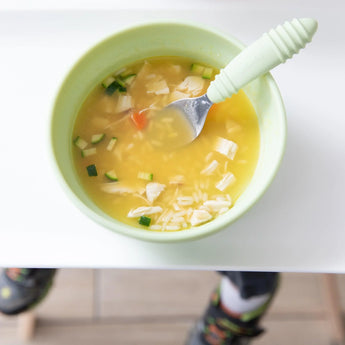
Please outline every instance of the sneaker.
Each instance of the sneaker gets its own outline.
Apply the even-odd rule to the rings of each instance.
[[[210,304],[204,315],[203,319],[199,321],[191,331],[188,339],[186,345],[248,345],[253,338],[261,334],[264,330],[258,326],[259,320],[269,305],[269,301],[255,311],[243,314],[238,317],[232,316],[227,313],[221,308],[220,297],[220,292],[218,288],[212,295]]]
[[[205,331],[206,327],[207,328],[202,320],[198,321],[190,332],[186,345],[207,345],[220,344],[243,345],[249,345],[251,340],[250,338],[246,337],[241,337],[233,335],[232,338],[227,339],[222,335],[219,334],[220,330],[217,330],[215,334],[212,335],[212,339],[210,339],[211,333],[207,342],[202,335]]]
[[[56,272],[56,269],[38,269],[16,268],[7,268],[2,271],[0,275],[0,312],[7,315],[15,315],[32,308],[35,306],[45,297],[52,285],[53,278]]]

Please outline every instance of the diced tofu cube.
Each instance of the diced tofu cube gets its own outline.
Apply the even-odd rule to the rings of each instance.
[[[166,81],[165,79],[161,79],[160,75],[157,80],[157,78],[150,82],[146,84],[147,93],[149,94],[153,93],[157,95],[168,94],[169,94],[170,91]]]
[[[187,76],[182,83],[178,85],[176,89],[183,92],[190,93],[193,97],[200,95],[204,89],[205,85],[205,81],[202,77],[198,76]]]
[[[146,184],[146,195],[149,202],[152,203],[156,200],[165,188],[165,186],[166,185],[154,182],[153,182]]]
[[[133,107],[132,102],[132,97],[129,95],[124,95],[120,94],[116,105],[116,112],[119,113],[129,110]]]
[[[208,212],[205,210],[194,210],[190,219],[190,222],[192,226],[195,226],[206,222],[212,219],[212,215]]]
[[[230,159],[233,160],[235,156],[238,149],[238,145],[234,142],[230,140],[220,137],[218,137],[215,146],[214,150],[224,155]]]

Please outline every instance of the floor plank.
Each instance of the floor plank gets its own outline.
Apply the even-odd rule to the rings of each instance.
[[[343,310],[345,311],[345,274],[339,274],[338,276],[337,274],[338,281],[339,291],[341,299],[341,303],[342,309]]]
[[[131,271],[121,270],[103,270],[101,274],[100,292],[101,316],[106,317],[119,315],[118,310],[127,315],[133,313],[144,315],[160,314],[164,315],[176,312],[184,314],[194,314],[202,311],[208,300],[210,293],[217,284],[219,277],[213,272],[184,271],[145,271],[135,270]],[[271,308],[271,312],[279,314],[284,313],[302,313],[308,315],[312,313],[322,314],[324,310],[323,296],[320,284],[320,277],[316,274],[284,273],[282,277],[280,287]],[[155,305],[156,295],[160,295],[160,303]],[[127,310],[123,310],[123,305],[127,305]]]
[[[272,304],[270,312],[279,314],[284,313],[299,313],[308,315],[313,313],[322,314],[325,307],[324,302],[324,298],[322,290],[322,285],[320,281],[320,275],[307,273],[285,273],[281,275],[280,285],[277,294]]]
[[[182,323],[176,322],[167,324],[158,322],[154,324],[133,324],[129,325],[123,324],[119,325],[109,324],[96,324],[84,326],[65,326],[39,327],[35,339],[27,344],[34,345],[93,345],[97,344],[104,345],[132,345],[136,344],[145,345],[150,345],[154,344],[161,345],[172,345],[183,344],[186,334],[192,324],[186,323]],[[0,345],[19,345],[18,341],[14,343],[10,340],[0,340]]]
[[[58,326],[38,327],[37,333],[34,340],[28,344],[32,345],[59,345],[63,344],[84,345],[131,345],[135,344],[146,345],[183,345],[193,322],[176,322],[164,323],[160,322],[152,323],[110,324],[99,324],[67,326]],[[281,345],[302,344],[325,345],[330,344],[328,324],[325,320],[312,321],[306,320],[292,320],[288,321],[273,321],[265,322],[267,332],[252,344],[259,345]],[[13,341],[13,335],[10,330],[5,336],[0,338],[0,345],[22,345],[17,341]]]
[[[17,318],[14,316],[7,316],[0,314],[0,331],[2,327],[6,327],[10,326],[14,327],[16,326]]]
[[[17,339],[17,335],[16,331],[17,331],[15,327],[12,327],[0,326],[0,345],[24,345]]]
[[[40,318],[56,318],[60,319],[65,318],[92,318],[94,305],[93,306],[94,283],[94,272],[90,269],[61,269],[58,272],[54,280],[54,285],[46,299],[38,306],[37,313]]]
[[[316,320],[311,321],[307,320],[287,320],[283,321],[267,321],[263,323],[264,326],[268,331],[252,345],[290,345],[294,344],[299,345],[305,345],[309,344],[316,345],[330,345],[330,334],[329,325],[326,320]]]
[[[124,270],[102,270],[101,274],[100,291],[100,317],[127,317],[133,315],[140,317],[142,316],[163,315],[200,315],[207,304],[211,293],[218,283],[219,279],[218,273],[210,272],[184,271],[151,271],[134,270],[130,271]]]

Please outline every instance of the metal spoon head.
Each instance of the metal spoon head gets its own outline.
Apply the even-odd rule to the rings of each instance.
[[[158,111],[151,119],[152,123],[148,131],[148,136],[151,140],[151,143],[156,146],[161,146],[167,148],[177,148],[188,144],[198,137],[204,125],[207,115],[212,103],[205,93],[202,97],[183,99],[173,102],[164,108]]]

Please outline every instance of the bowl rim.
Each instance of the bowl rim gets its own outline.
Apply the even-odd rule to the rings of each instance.
[[[215,35],[228,41],[241,51],[247,46],[238,39],[230,34],[224,33],[212,27],[203,24],[185,20],[150,20],[152,21],[127,26],[109,35],[98,41],[88,49],[72,64],[63,77],[56,91],[50,113],[49,130],[50,134],[49,139],[50,155],[50,159],[62,188],[69,197],[74,205],[97,224],[101,225],[118,234],[137,239],[152,242],[170,243],[195,240],[217,233],[236,221],[252,208],[265,193],[271,184],[278,171],[285,152],[287,132],[287,125],[286,112],[281,94],[277,84],[270,73],[266,73],[265,77],[268,87],[274,91],[273,95],[279,105],[283,131],[281,139],[279,158],[276,162],[274,168],[269,171],[266,181],[251,200],[249,204],[245,205],[237,214],[229,219],[225,217],[219,218],[216,226],[210,222],[197,227],[184,230],[169,232],[165,232],[141,229],[130,226],[117,220],[108,220],[89,208],[76,194],[70,187],[63,174],[55,154],[53,135],[54,130],[53,126],[55,109],[60,97],[63,87],[79,64],[91,53],[99,48],[104,44],[118,36],[145,28],[165,26],[178,26],[191,27],[200,31]]]

